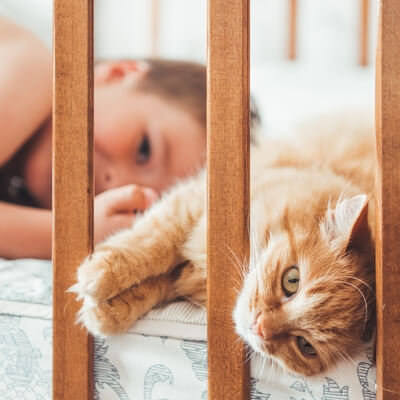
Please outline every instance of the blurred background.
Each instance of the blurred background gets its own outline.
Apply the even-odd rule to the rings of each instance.
[[[265,129],[271,134],[285,134],[302,121],[319,114],[334,111],[363,109],[373,113],[374,97],[374,58],[376,38],[376,0],[251,0],[251,84],[252,92],[259,106]],[[162,57],[206,62],[207,25],[206,20],[207,0],[95,0],[95,58],[127,58]],[[52,38],[52,0],[0,0],[0,12],[34,32],[50,47]]]

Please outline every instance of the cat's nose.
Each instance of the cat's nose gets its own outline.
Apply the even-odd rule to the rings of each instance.
[[[279,336],[279,332],[281,331],[281,318],[276,315],[271,315],[270,313],[263,311],[256,315],[252,326],[252,330],[255,334],[261,338],[266,341],[272,341],[275,337]]]
[[[266,337],[265,331],[263,328],[264,323],[264,319],[262,315],[262,313],[258,313],[258,315],[256,315],[254,322],[252,326],[252,330],[255,334],[263,339],[266,339],[265,335]]]

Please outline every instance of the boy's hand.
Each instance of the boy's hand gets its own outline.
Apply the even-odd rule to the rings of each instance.
[[[153,189],[141,187],[133,184],[109,190],[101,193],[94,198],[94,245],[103,240],[108,236],[122,229],[131,227],[136,216],[136,212],[141,212],[147,209],[158,197],[157,193]]]

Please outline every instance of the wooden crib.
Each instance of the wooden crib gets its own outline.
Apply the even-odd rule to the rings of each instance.
[[[213,400],[249,399],[249,367],[245,360],[245,350],[237,346],[231,318],[231,310],[235,300],[234,281],[241,278],[224,253],[218,250],[227,244],[237,254],[248,258],[249,190],[249,0],[209,0],[208,39],[208,307],[208,397]],[[54,0],[54,56],[53,161],[54,165],[53,188],[53,253],[54,275],[53,300],[53,400],[92,399],[93,389],[92,362],[92,338],[81,328],[73,323],[79,306],[74,296],[65,291],[74,283],[76,267],[93,247],[93,0]],[[400,357],[397,350],[400,340],[400,275],[398,265],[400,258],[399,234],[400,230],[400,64],[400,2],[396,0],[380,0],[379,45],[377,56],[376,91],[377,167],[377,228],[376,261],[377,321],[377,397],[386,400],[400,398]]]

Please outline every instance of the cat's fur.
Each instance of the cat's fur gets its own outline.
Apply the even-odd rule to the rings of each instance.
[[[251,188],[251,255],[249,269],[234,311],[234,319],[237,331],[254,350],[270,356],[287,370],[306,375],[318,373],[341,359],[351,357],[370,336],[370,329],[374,321],[374,165],[374,141],[372,130],[337,128],[323,134],[314,128],[312,134],[300,135],[296,141],[287,142],[267,140],[252,149]],[[203,173],[176,186],[137,221],[133,228],[118,233],[96,247],[95,251],[78,269],[78,282],[73,289],[85,300],[79,318],[92,333],[105,335],[124,332],[140,317],[156,305],[180,297],[185,297],[199,304],[206,305],[206,222],[205,177]],[[282,274],[292,265],[297,265],[300,273],[300,285],[297,293],[288,299],[282,291]],[[297,340],[301,335],[312,345],[318,354],[312,358],[300,352]]]

